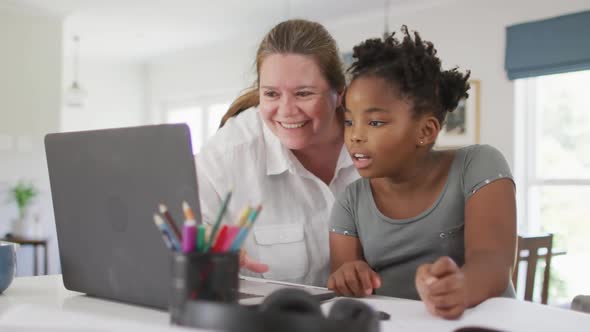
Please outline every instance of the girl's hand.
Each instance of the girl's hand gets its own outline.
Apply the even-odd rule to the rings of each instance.
[[[432,264],[423,264],[417,269],[415,281],[417,290],[421,299],[425,304],[429,312],[434,315],[449,319],[454,319],[460,317],[467,307],[467,295],[464,274],[451,258],[445,256],[439,258]]]
[[[268,265],[260,262],[256,261],[249,257],[244,249],[240,249],[240,259],[239,257],[240,268],[245,268],[253,272],[258,273],[264,273],[268,271],[269,269]]]
[[[333,290],[340,295],[361,297],[371,295],[374,289],[381,287],[381,279],[377,273],[371,269],[365,261],[358,260],[342,264],[330,277],[328,281],[327,288]]]

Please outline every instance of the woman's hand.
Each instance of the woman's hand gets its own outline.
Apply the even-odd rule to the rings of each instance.
[[[445,256],[439,258],[432,264],[424,264],[418,267],[415,279],[416,287],[420,297],[425,304],[429,312],[434,315],[449,319],[454,319],[460,317],[467,307],[467,294],[465,281],[463,272],[450,257]]]
[[[239,257],[240,268],[246,268],[246,269],[256,273],[264,273],[268,271],[269,269],[268,265],[260,262],[256,261],[249,257],[244,249],[241,249],[240,252],[240,259]]]
[[[340,295],[361,297],[371,295],[374,289],[381,287],[381,279],[377,273],[371,269],[365,261],[358,260],[356,261],[348,262],[341,265],[330,277],[328,281],[327,288],[333,290]]]

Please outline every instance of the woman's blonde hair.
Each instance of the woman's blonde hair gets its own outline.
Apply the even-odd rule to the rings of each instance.
[[[259,105],[259,77],[261,65],[267,56],[274,54],[292,54],[307,55],[314,58],[325,78],[333,89],[339,92],[343,91],[345,87],[345,79],[341,57],[335,41],[325,28],[318,23],[300,19],[283,21],[270,30],[258,47],[256,58],[256,66],[257,78],[253,85],[232,103],[221,121],[220,128],[230,118],[249,108]]]

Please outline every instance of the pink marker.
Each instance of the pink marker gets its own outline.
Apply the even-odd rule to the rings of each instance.
[[[184,253],[188,253],[192,252],[195,248],[196,232],[196,222],[194,218],[194,215],[190,207],[187,202],[183,202],[182,207],[186,218],[183,226],[182,235],[182,250]]]
[[[228,225],[228,228],[226,234],[224,243],[222,243],[221,250],[224,252],[229,251],[234,240],[237,235],[240,231],[241,227],[234,225]]]

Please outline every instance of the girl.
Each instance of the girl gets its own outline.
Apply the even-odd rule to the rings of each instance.
[[[392,35],[384,40],[370,39],[353,48],[355,61],[350,68],[352,80],[345,96],[345,144],[362,178],[348,186],[344,193],[339,196],[332,210],[330,242],[332,274],[329,279],[328,287],[343,295],[364,296],[372,293],[412,299],[422,299],[430,313],[447,318],[457,318],[466,309],[494,296],[515,296],[510,277],[514,261],[516,233],[515,188],[508,165],[498,150],[486,145],[476,145],[454,150],[436,151],[433,147],[447,113],[456,108],[460,99],[467,97],[469,72],[464,74],[455,69],[443,70],[433,44],[422,40],[416,31],[412,39],[404,25],[400,42]]]

